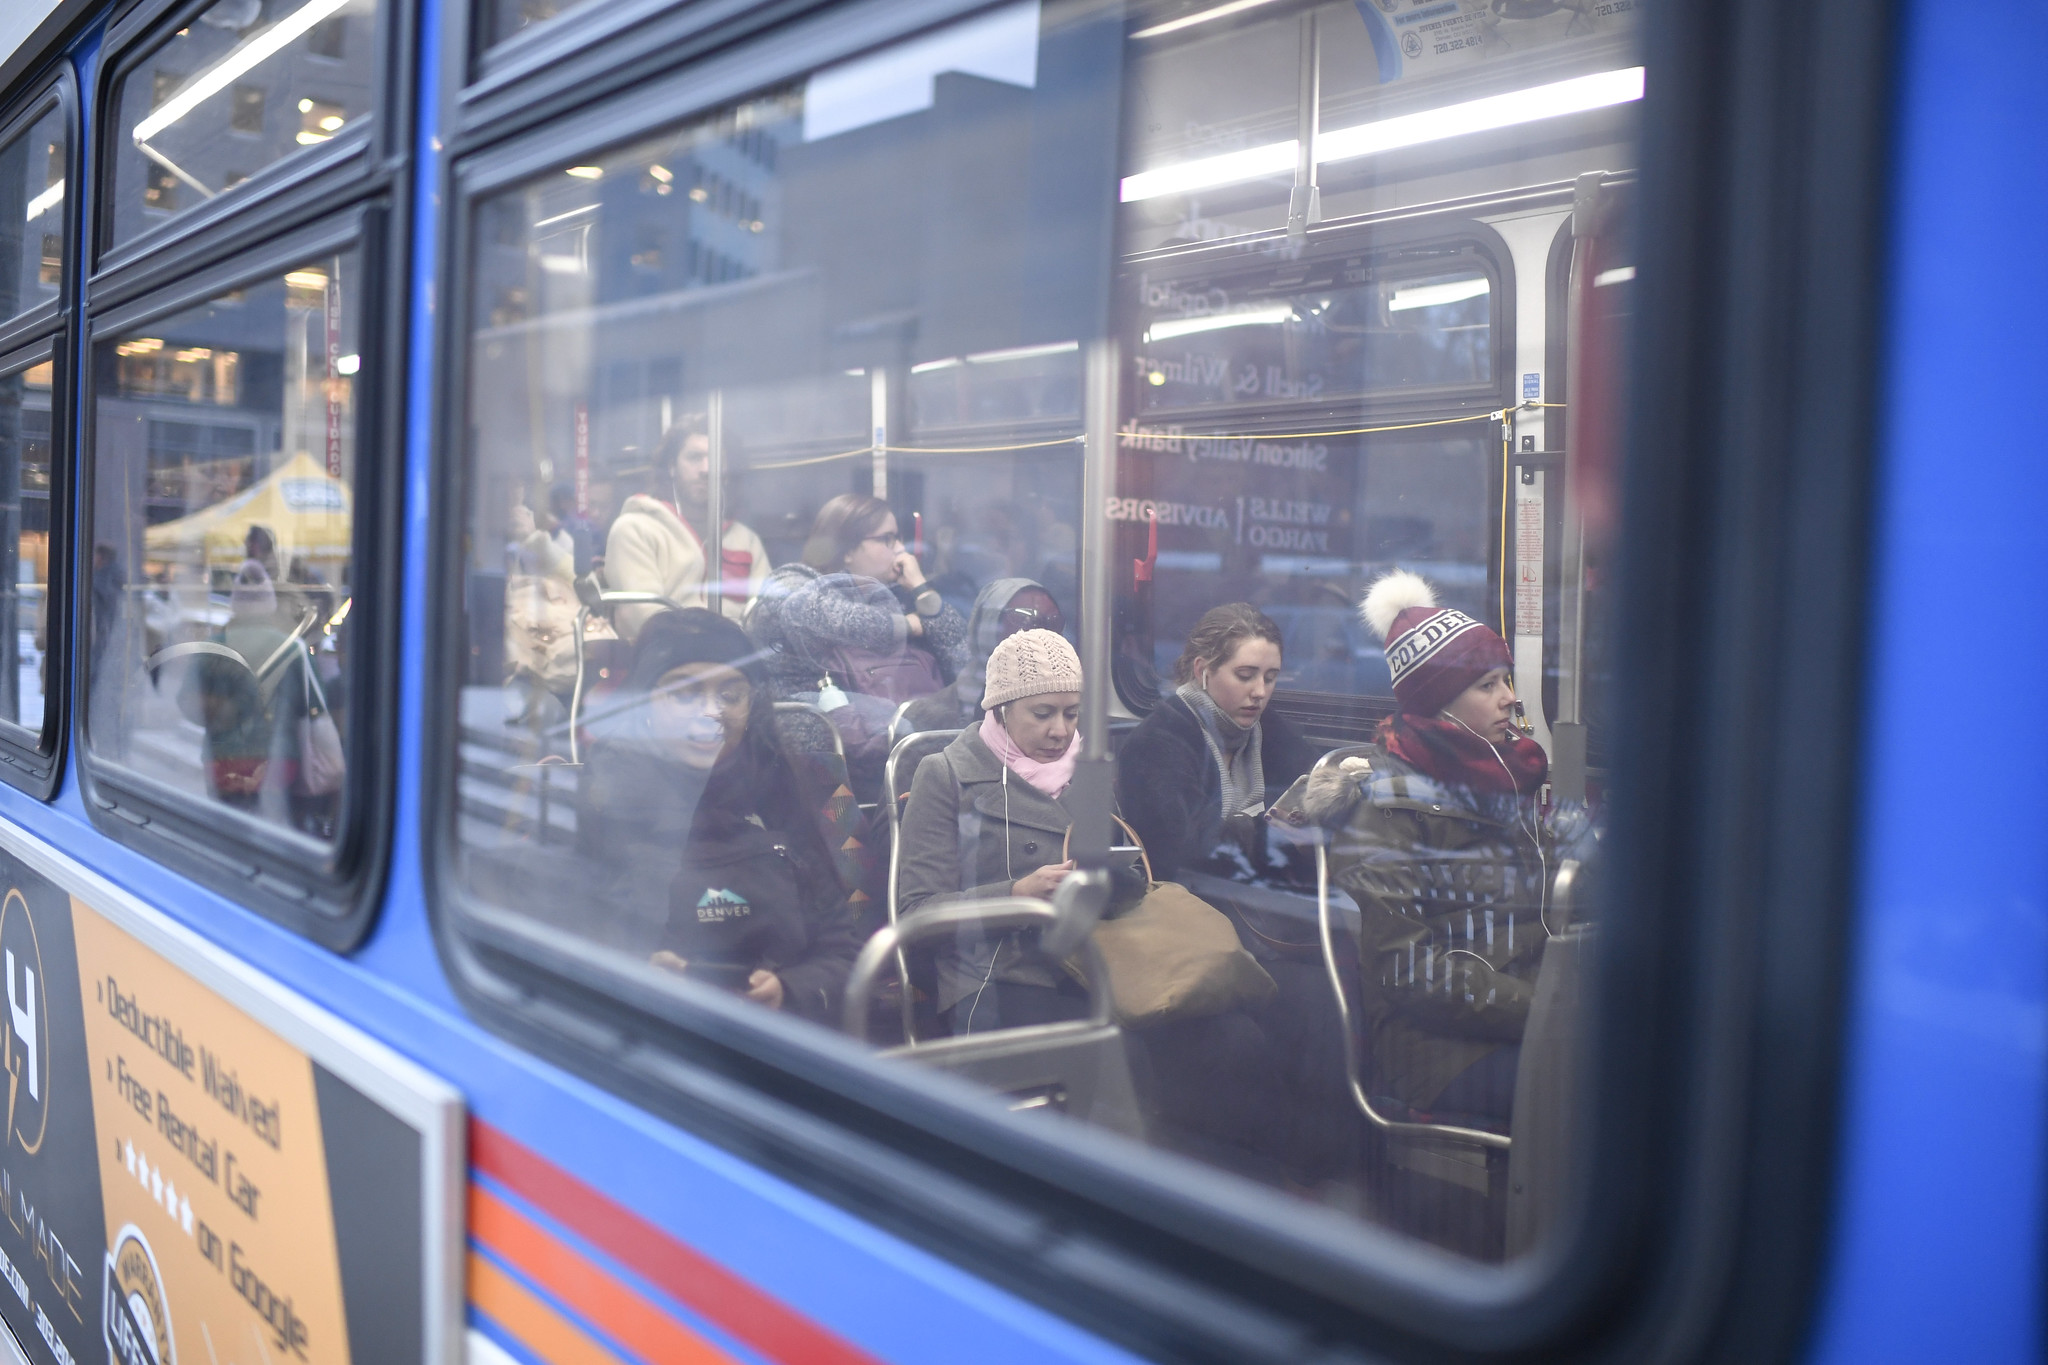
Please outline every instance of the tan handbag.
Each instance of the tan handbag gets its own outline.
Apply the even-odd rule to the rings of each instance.
[[[1147,893],[1125,913],[1098,923],[1091,936],[1108,969],[1115,1012],[1119,1024],[1136,1029],[1175,1020],[1212,1016],[1240,1006],[1259,1006],[1272,998],[1278,988],[1262,966],[1244,949],[1228,917],[1177,883],[1157,883],[1139,837],[1121,817],[1115,817],[1132,844],[1139,846],[1148,885]],[[1077,961],[1070,960],[1066,968],[1078,977],[1084,976]]]

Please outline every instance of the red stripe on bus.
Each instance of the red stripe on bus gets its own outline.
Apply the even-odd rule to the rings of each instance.
[[[762,1354],[788,1365],[881,1365],[880,1361],[677,1239],[659,1227],[552,1164],[500,1130],[472,1116],[468,1125],[472,1166],[511,1189],[678,1300]]]

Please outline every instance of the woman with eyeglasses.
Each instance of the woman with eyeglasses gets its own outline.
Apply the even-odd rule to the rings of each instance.
[[[836,869],[824,832],[826,797],[792,760],[776,728],[762,656],[737,625],[704,608],[658,613],[643,625],[627,679],[592,725],[594,740],[585,772],[577,834],[590,876],[581,903],[594,892],[598,911],[569,926],[608,945],[773,1008],[833,1023],[857,947],[846,887]]]
[[[953,682],[937,692],[910,702],[897,725],[897,736],[926,731],[968,728],[980,723],[983,713],[981,702],[988,660],[997,645],[1014,634],[1035,629],[1064,634],[1064,616],[1047,588],[1030,578],[1010,577],[993,580],[981,590],[968,617],[966,658]]]
[[[894,512],[880,498],[842,493],[821,507],[800,562],[782,566],[769,576],[746,622],[750,636],[769,653],[770,682],[778,700],[802,700],[826,714],[841,734],[855,791],[867,798],[878,792],[890,718],[903,702],[939,691],[957,675],[965,659],[966,622],[927,582],[916,557],[904,546]]]

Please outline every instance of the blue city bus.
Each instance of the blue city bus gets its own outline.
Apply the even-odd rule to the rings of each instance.
[[[15,0],[0,12],[0,652],[0,920],[7,1108],[0,1162],[0,1357],[39,1364],[1029,1362],[2035,1361],[2040,1355],[2048,911],[2028,784],[2048,768],[2048,726],[1990,721],[2048,647],[2028,567],[2048,475],[2029,445],[2048,273],[1990,239],[2043,210],[2048,18],[2030,5],[1544,0]]]

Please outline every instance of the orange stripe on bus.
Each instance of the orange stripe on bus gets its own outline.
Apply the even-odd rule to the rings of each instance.
[[[471,1235],[615,1340],[647,1361],[678,1365],[732,1365],[734,1358],[660,1309],[485,1188],[472,1183],[469,1198],[469,1228]]]
[[[474,1250],[468,1256],[469,1302],[520,1341],[522,1345],[551,1365],[626,1365],[616,1356]]]
[[[789,1365],[879,1365],[879,1360],[648,1219],[556,1166],[505,1132],[471,1115],[469,1133],[471,1162],[476,1170],[496,1180],[675,1299],[765,1357]]]

